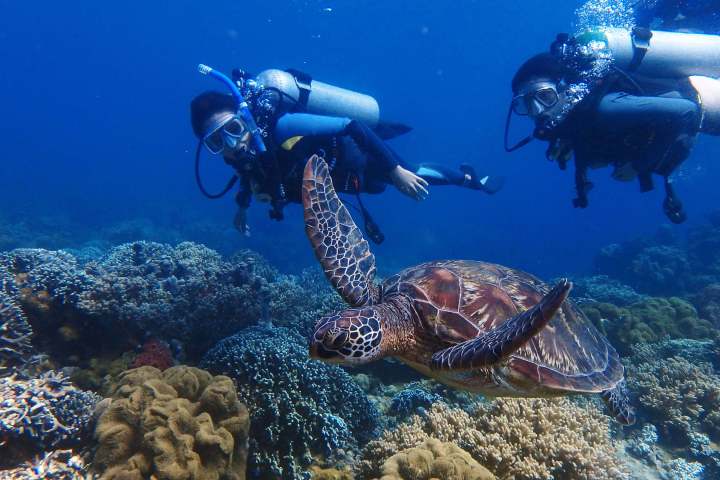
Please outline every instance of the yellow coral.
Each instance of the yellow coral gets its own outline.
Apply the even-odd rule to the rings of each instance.
[[[244,405],[239,402],[234,385],[228,377],[220,376],[214,377],[207,372],[193,367],[178,366],[162,371],[152,367],[143,367],[124,372],[115,387],[112,402],[99,419],[95,433],[99,443],[93,465],[102,480],[157,478],[165,480],[244,480],[247,455],[248,413]]]
[[[430,438],[420,445],[394,455],[387,460],[382,467],[380,480],[432,480],[436,479],[449,480],[494,480],[495,476],[471,457],[469,453],[463,450],[453,443],[443,443],[436,439]]]
[[[460,409],[454,409],[437,402],[424,417],[414,416],[393,430],[386,431],[380,439],[369,443],[364,452],[359,472],[366,478],[381,474],[382,461],[398,452],[416,446],[433,437],[443,442],[453,442],[466,451],[477,461],[503,480],[550,479],[556,480],[585,478],[602,479],[622,479],[628,477],[609,438],[609,420],[593,407],[582,407],[566,399],[498,399],[491,403],[479,405],[471,415]]]

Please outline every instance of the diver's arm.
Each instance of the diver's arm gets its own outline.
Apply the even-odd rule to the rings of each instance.
[[[252,192],[249,185],[249,182],[245,176],[239,176],[240,180],[240,187],[235,197],[235,199],[238,209],[234,218],[233,223],[236,229],[243,235],[249,237],[250,235],[250,229],[247,223],[247,211],[250,206],[252,197]]]

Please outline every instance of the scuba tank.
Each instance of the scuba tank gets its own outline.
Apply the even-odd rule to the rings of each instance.
[[[612,28],[607,30],[584,32],[576,37],[578,43],[589,47],[598,46],[610,54],[615,68],[632,74],[643,84],[663,83],[674,84],[678,82],[689,84],[695,92],[697,102],[701,106],[702,114],[701,132],[712,135],[720,135],[720,79],[720,40],[720,36],[680,32],[654,31],[642,28],[636,28],[631,30]]]
[[[349,90],[314,80],[308,75],[295,70],[268,69],[257,75],[255,81],[264,88],[278,91],[284,98],[288,98],[296,104],[295,110],[313,114],[344,117],[363,122],[372,128],[378,125],[380,114],[378,102],[371,96]]]

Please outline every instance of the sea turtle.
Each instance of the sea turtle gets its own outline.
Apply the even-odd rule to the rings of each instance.
[[[492,396],[547,397],[581,393],[601,393],[615,419],[627,425],[634,422],[633,410],[629,404],[624,383],[624,369],[614,348],[567,297],[571,288],[570,281],[561,280],[553,289],[528,273],[502,266],[478,261],[435,261],[408,268],[376,285],[374,281],[375,260],[367,242],[334,190],[326,161],[313,155],[305,167],[302,192],[307,235],[328,279],[351,308],[320,318],[310,340],[310,354],[314,358],[333,363],[361,364],[387,357],[395,357],[424,374],[451,386]]]

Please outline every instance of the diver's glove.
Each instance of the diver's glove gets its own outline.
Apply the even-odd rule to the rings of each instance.
[[[250,228],[247,223],[247,216],[246,209],[242,208],[239,208],[234,218],[233,223],[235,227],[243,236],[247,237],[251,236]]]
[[[675,195],[670,181],[666,177],[665,182],[666,195],[663,204],[663,209],[665,214],[670,221],[676,224],[680,224],[686,221],[687,217],[686,213],[684,212],[682,203]]]

